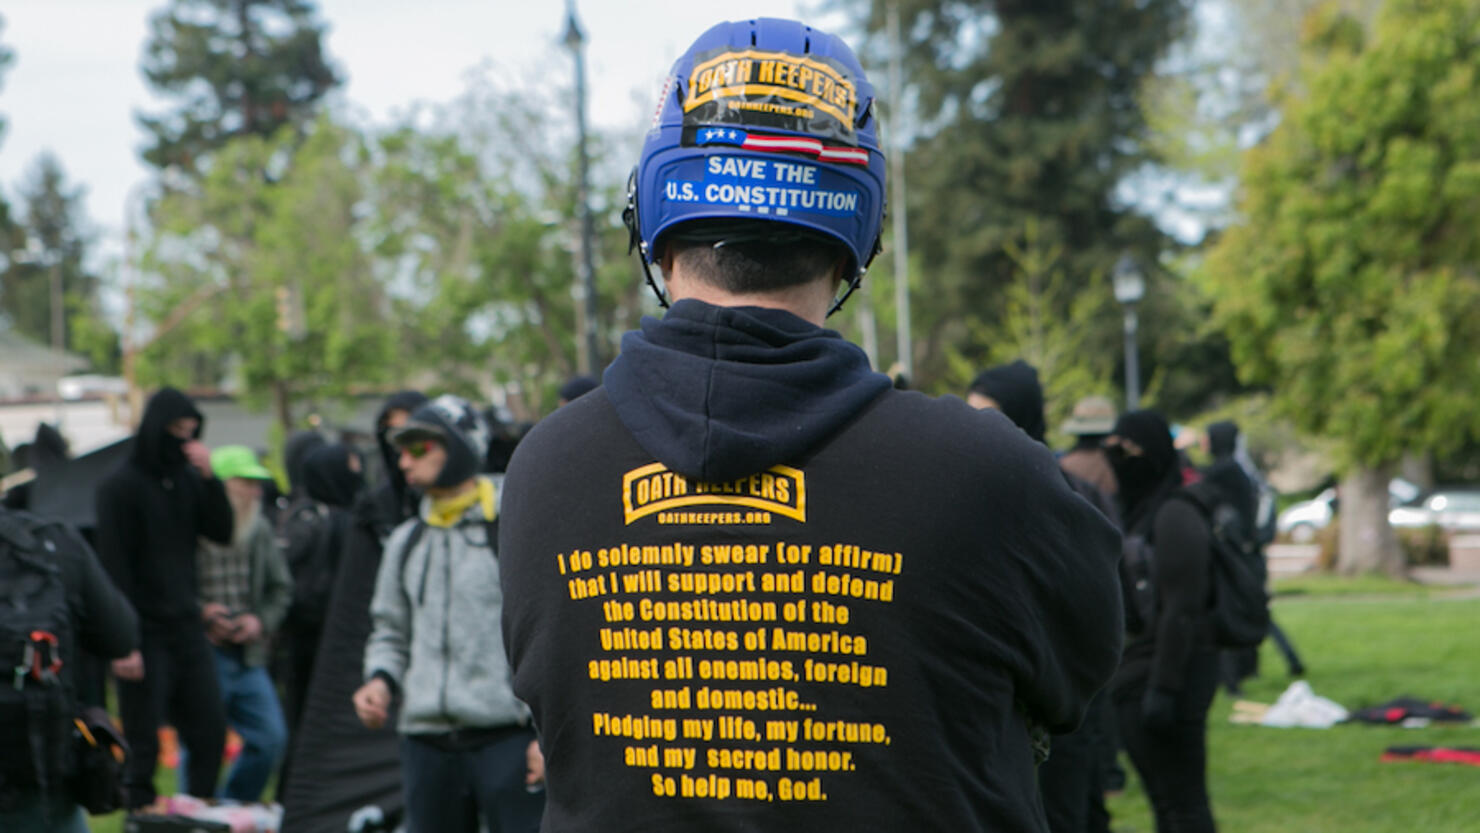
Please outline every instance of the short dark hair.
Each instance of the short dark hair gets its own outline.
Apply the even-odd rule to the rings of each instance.
[[[798,286],[829,275],[839,260],[851,259],[843,246],[818,235],[793,232],[778,223],[726,224],[707,225],[696,223],[685,225],[681,233],[672,235],[668,240],[675,261],[682,261],[685,273],[721,289],[735,293],[766,292]]]

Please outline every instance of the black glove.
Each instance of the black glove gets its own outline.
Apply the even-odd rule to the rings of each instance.
[[[1177,693],[1159,688],[1151,688],[1146,691],[1141,704],[1141,714],[1144,725],[1149,729],[1157,731],[1165,731],[1175,725]]]

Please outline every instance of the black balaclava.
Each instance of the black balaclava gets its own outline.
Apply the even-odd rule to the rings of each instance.
[[[1008,364],[989,368],[978,375],[969,389],[995,400],[1002,412],[1034,440],[1044,443],[1045,433],[1044,404],[1042,388],[1035,368],[1021,359]]]
[[[1239,429],[1236,423],[1232,421],[1221,421],[1208,426],[1206,431],[1209,442],[1209,450],[1213,457],[1221,459],[1235,454]]]
[[[156,474],[161,474],[186,464],[186,458],[183,449],[184,441],[171,434],[167,429],[170,423],[184,417],[192,417],[200,422],[193,437],[199,438],[204,427],[204,418],[187,395],[174,388],[166,387],[158,391],[148,402],[133,442],[132,459],[139,466]]]
[[[417,408],[402,428],[392,432],[392,441],[400,444],[420,437],[439,441],[446,449],[446,461],[433,486],[443,488],[458,485],[475,476],[484,466],[490,437],[488,427],[481,414],[465,400],[453,395],[444,395]]]
[[[283,460],[289,484],[289,492],[296,498],[304,488],[304,463],[312,452],[326,445],[329,441],[316,431],[305,430],[296,432],[284,443]]]
[[[1161,414],[1153,410],[1138,410],[1123,414],[1117,419],[1112,434],[1130,440],[1142,449],[1142,455],[1127,456],[1117,447],[1107,448],[1107,455],[1117,477],[1122,511],[1128,530],[1157,505],[1165,495],[1180,484],[1180,472],[1169,424]]]
[[[365,485],[363,474],[350,468],[349,461],[354,452],[347,446],[340,444],[324,444],[310,451],[302,461],[302,487],[311,499],[333,507],[350,508]]]

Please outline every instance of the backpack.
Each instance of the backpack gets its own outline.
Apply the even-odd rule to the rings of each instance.
[[[314,633],[323,627],[333,586],[342,539],[329,509],[318,501],[294,501],[279,520],[278,541],[293,580],[292,600],[284,621],[285,629],[297,633]]]
[[[1244,648],[1258,646],[1266,636],[1269,625],[1268,596],[1266,589],[1267,571],[1259,546],[1242,535],[1240,513],[1213,485],[1204,482],[1180,488],[1168,499],[1182,499],[1190,504],[1207,520],[1209,527],[1211,614],[1216,645],[1221,648]],[[1148,535],[1131,529],[1123,538],[1122,563],[1122,589],[1129,633],[1142,634],[1154,629],[1158,613],[1154,546]]]
[[[1257,647],[1268,633],[1270,619],[1268,607],[1267,568],[1257,542],[1248,539],[1241,533],[1242,521],[1238,510],[1214,487],[1201,488],[1195,485],[1175,493],[1196,507],[1210,523],[1212,610],[1215,643],[1222,648],[1242,648]]]
[[[66,589],[56,557],[55,526],[24,513],[0,511],[0,750],[0,780],[18,785],[39,786],[43,794],[71,774],[74,719],[77,705],[70,674],[60,674],[65,664],[76,657],[76,637]]]

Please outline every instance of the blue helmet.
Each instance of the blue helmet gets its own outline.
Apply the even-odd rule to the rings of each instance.
[[[834,311],[856,287],[880,246],[885,204],[885,162],[878,140],[873,88],[852,50],[841,39],[794,21],[765,18],[718,24],[703,34],[673,65],[629,186],[625,218],[651,285],[665,307],[667,301],[648,268],[661,253],[659,242],[679,225],[703,219],[754,226],[754,220],[775,223],[843,245],[849,254],[848,289],[833,306]]]

